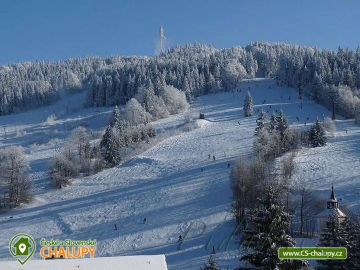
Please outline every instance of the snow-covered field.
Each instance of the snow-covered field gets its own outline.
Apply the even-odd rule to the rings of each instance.
[[[80,269],[93,270],[105,269],[110,270],[136,270],[140,269],[145,270],[167,270],[166,260],[164,255],[153,255],[149,256],[132,256],[110,257],[103,257],[87,259],[58,260],[30,260],[20,268],[24,270],[46,270],[50,269],[55,270]],[[13,260],[14,261],[0,261],[0,265],[1,269],[12,270],[19,270],[19,265],[17,261]]]
[[[56,104],[25,113],[0,117],[0,125],[6,126],[7,138],[0,132],[0,146],[23,145],[30,161],[35,197],[31,204],[4,214],[0,215],[0,259],[10,260],[8,244],[13,235],[20,233],[30,234],[38,242],[41,238],[82,240],[96,239],[98,244],[95,255],[104,257],[126,255],[165,254],[169,269],[198,269],[208,258],[214,245],[216,252],[216,259],[223,268],[236,266],[239,255],[238,246],[233,235],[236,226],[230,212],[231,196],[228,162],[232,165],[235,158],[251,154],[257,110],[265,109],[269,113],[283,109],[290,123],[302,126],[324,116],[330,116],[330,112],[319,105],[305,99],[301,110],[297,90],[275,86],[274,80],[258,79],[242,82],[240,86],[241,91],[215,94],[199,97],[191,106],[192,111],[205,113],[205,120],[200,120],[198,129],[167,138],[145,152],[114,168],[105,170],[98,174],[74,181],[71,186],[58,190],[51,188],[46,171],[47,163],[73,127],[83,125],[95,131],[104,127],[112,108],[97,108],[81,109],[82,93],[68,97]],[[338,197],[342,198],[341,204],[346,204],[353,208],[358,208],[360,186],[359,167],[360,127],[355,126],[351,120],[336,120],[336,131],[326,147],[301,150],[296,157],[297,169],[294,179],[305,179],[320,193],[327,197],[332,182]],[[184,122],[184,115],[180,114],[155,122],[154,126],[159,130],[171,129]],[[255,105],[255,116],[243,118],[242,106],[245,94],[250,89]],[[178,241],[179,234],[186,238],[181,246]],[[56,114],[57,120],[47,119],[50,114]],[[119,230],[113,230],[116,223]],[[147,222],[142,224],[145,217]]]

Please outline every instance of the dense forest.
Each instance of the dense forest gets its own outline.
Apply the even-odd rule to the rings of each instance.
[[[86,106],[106,106],[126,103],[130,99],[136,96],[140,88],[143,98],[147,96],[147,88],[151,96],[161,96],[165,86],[172,86],[184,92],[188,100],[195,96],[221,91],[228,91],[235,88],[240,80],[245,78],[264,77],[274,78],[281,85],[293,87],[299,90],[299,95],[306,95],[329,108],[335,103],[336,112],[347,117],[354,117],[360,102],[360,48],[356,52],[339,48],[337,52],[302,46],[278,43],[256,42],[244,47],[236,47],[219,50],[209,46],[198,44],[175,47],[158,56],[150,57],[140,57],[136,56],[126,57],[92,58],[74,59],[53,63],[38,62],[13,64],[0,67],[0,114],[7,114],[22,111],[55,101],[64,93],[79,91],[87,91]]]

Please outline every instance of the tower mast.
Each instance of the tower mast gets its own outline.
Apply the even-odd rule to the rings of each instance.
[[[164,31],[162,26],[160,26],[159,33],[160,49],[160,53],[163,53],[164,51],[164,46],[165,40]]]

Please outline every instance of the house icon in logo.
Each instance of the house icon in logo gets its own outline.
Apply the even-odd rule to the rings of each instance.
[[[31,246],[31,245],[28,238],[23,237],[19,239],[13,246],[16,250],[15,255],[18,256],[18,255],[20,256],[29,255],[29,249]]]

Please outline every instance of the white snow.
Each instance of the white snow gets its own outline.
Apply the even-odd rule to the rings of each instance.
[[[97,270],[101,269],[112,270],[136,270],[140,269],[147,270],[167,270],[166,260],[164,255],[154,255],[150,256],[132,256],[110,257],[103,257],[88,259],[68,259],[46,260],[30,260],[22,266],[16,261],[0,261],[0,268],[8,270],[18,270],[19,268],[25,270],[46,270],[50,269],[55,270],[71,270],[76,269]]]
[[[230,212],[231,196],[228,163],[232,166],[235,159],[251,154],[257,109],[264,109],[270,112],[283,109],[291,125],[299,116],[301,128],[307,121],[307,126],[318,117],[330,116],[330,111],[304,98],[302,111],[296,90],[276,86],[274,81],[266,79],[244,81],[240,86],[241,92],[220,93],[200,97],[191,104],[191,111],[205,113],[205,120],[199,120],[197,129],[167,138],[145,152],[114,168],[105,170],[95,175],[75,180],[72,185],[60,190],[51,188],[46,171],[47,163],[63,140],[76,125],[83,124],[95,131],[104,127],[112,108],[99,108],[79,109],[83,95],[77,94],[53,105],[24,113],[0,117],[0,125],[6,125],[8,139],[0,135],[0,147],[19,144],[24,146],[31,165],[31,176],[34,181],[34,200],[30,204],[0,215],[0,259],[11,260],[8,248],[9,241],[16,233],[29,233],[38,243],[41,238],[54,239],[97,240],[96,257],[165,254],[169,269],[198,269],[208,258],[214,245],[216,252],[216,259],[222,268],[238,266],[239,255],[237,240],[233,235],[236,225]],[[328,197],[332,182],[337,196],[343,200],[339,202],[355,208],[359,205],[359,165],[360,127],[355,126],[352,121],[339,119],[335,123],[337,129],[326,147],[301,150],[296,157],[297,169],[294,179],[306,179],[322,195]],[[184,114],[179,114],[153,123],[158,130],[170,130],[184,123]],[[242,104],[249,86],[253,98],[255,115],[248,118],[243,117]],[[178,242],[179,234],[187,237],[182,245]],[[55,112],[56,120],[46,121],[47,117]],[[16,136],[17,128],[25,131],[23,135]],[[39,259],[39,253],[35,252],[34,257]],[[116,223],[119,230],[113,230]],[[148,223],[142,224],[145,217]]]

